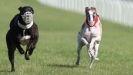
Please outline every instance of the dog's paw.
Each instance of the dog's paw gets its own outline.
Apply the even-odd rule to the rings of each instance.
[[[100,58],[96,58],[94,59],[98,61],[99,59]]]
[[[77,62],[74,64],[78,66],[79,64],[79,62]]]
[[[29,57],[25,57],[26,60],[30,60],[30,58]]]
[[[29,55],[25,55],[25,59],[28,60],[30,60]]]
[[[11,68],[11,72],[15,72],[15,71],[14,67],[12,70]]]
[[[21,53],[19,54],[24,54],[26,52],[23,50],[19,52]]]
[[[29,51],[28,53],[30,57],[31,56],[33,51]]]

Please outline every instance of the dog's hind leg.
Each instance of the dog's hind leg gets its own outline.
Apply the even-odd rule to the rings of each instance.
[[[9,33],[11,32],[8,32],[6,36],[6,42],[8,50],[8,57],[11,64],[11,72],[14,72],[15,71],[14,62],[14,55],[16,47],[16,46],[12,39],[11,40]]]
[[[20,53],[20,54],[24,54],[25,52],[21,46],[19,45],[21,44],[17,44],[17,46],[16,46],[18,50]]]
[[[82,41],[80,33],[78,33],[77,40],[77,59],[75,64],[78,65],[79,65],[80,59],[80,54],[81,50],[84,45],[83,41]]]
[[[76,65],[79,65],[80,59],[80,53],[83,46],[82,42],[80,42],[79,44],[78,42],[77,51],[77,58]]]
[[[15,71],[14,62],[14,55],[16,47],[15,45],[11,45],[9,46],[8,44],[8,55],[11,65],[11,72],[14,72]]]

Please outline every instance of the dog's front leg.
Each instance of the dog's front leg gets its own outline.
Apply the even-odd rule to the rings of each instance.
[[[33,52],[34,48],[35,49],[38,39],[37,37],[36,39],[32,40],[30,40],[27,46],[25,54],[25,59],[27,60],[31,59],[28,57],[31,56]]]
[[[98,56],[98,52],[100,43],[100,40],[99,39],[95,41],[94,47],[95,55],[94,53],[95,60],[99,60],[100,59],[96,56]]]
[[[98,50],[100,42],[99,38],[95,37],[94,36],[91,40],[90,46],[88,50],[88,54],[89,54],[91,59],[90,64],[90,68],[91,68],[95,60],[99,60],[99,58],[97,58],[98,52]]]
[[[32,40],[32,43],[29,49],[29,52],[28,52],[30,56],[32,55],[33,51],[36,47],[36,45],[38,41],[38,37],[37,36],[34,40],[33,42]]]
[[[20,53],[20,54],[24,54],[25,52],[21,46],[19,45],[21,44],[17,44],[17,46],[16,46],[18,50]]]
[[[26,51],[25,54],[25,59],[28,60],[30,59],[29,56],[32,55],[33,51],[35,48],[38,41],[39,36],[38,29],[35,31],[34,30],[34,35],[31,35],[31,38],[28,44],[27,45]]]
[[[16,42],[16,46],[20,54],[24,54],[25,52],[21,46],[20,47],[22,37],[20,33],[19,35],[18,33],[17,38],[16,40],[19,42]]]
[[[87,46],[88,45],[88,41],[83,37],[82,36],[81,41]]]
[[[93,64],[95,60],[94,54],[95,54],[94,48],[95,38],[93,37],[92,36],[91,41],[88,48],[88,54],[90,57],[90,65],[89,66],[91,70]]]
[[[31,41],[30,41],[27,46],[26,48],[25,57],[26,60],[30,60],[29,55],[30,57],[29,53],[28,53],[31,48],[32,44]]]

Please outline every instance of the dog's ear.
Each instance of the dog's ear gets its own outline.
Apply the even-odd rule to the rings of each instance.
[[[89,7],[85,7],[85,14],[87,12],[88,8]]]
[[[23,7],[21,6],[17,9],[20,11],[21,11]]]
[[[25,6],[25,7],[30,9],[34,15],[34,9],[30,6]]]
[[[89,7],[85,7],[85,11],[86,17],[88,15],[88,11],[91,9]]]
[[[34,15],[34,9],[32,7],[32,11]]]

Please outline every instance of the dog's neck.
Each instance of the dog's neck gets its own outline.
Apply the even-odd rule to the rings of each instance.
[[[30,24],[24,25],[19,22],[19,19],[18,21],[18,27],[19,27],[25,30],[26,29],[28,29],[32,27],[33,23],[33,20]]]
[[[89,24],[89,27],[94,27],[98,21],[99,20],[99,16],[98,15],[94,17],[94,20],[92,24],[91,25],[87,16],[85,22],[88,26]]]

